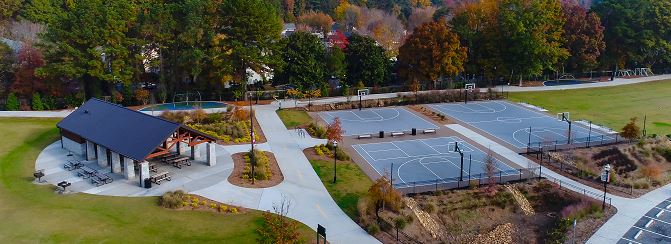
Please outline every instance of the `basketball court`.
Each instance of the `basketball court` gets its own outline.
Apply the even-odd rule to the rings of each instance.
[[[460,152],[455,151],[455,143],[464,155],[463,180],[486,177],[484,165],[486,154],[457,136],[445,137],[385,142],[352,145],[357,153],[381,175],[391,176],[393,183],[399,187],[430,185],[437,183],[450,183],[458,180],[460,176],[461,160]],[[496,171],[509,171],[512,176],[519,173],[512,167],[494,159]]]
[[[432,123],[400,107],[393,107],[389,108],[369,108],[361,109],[319,112],[318,114],[323,120],[329,124],[333,122],[334,118],[340,117],[342,129],[346,131],[343,135],[347,136],[378,133],[380,131],[391,132],[410,131],[413,127],[419,130],[428,129],[437,129],[438,127]]]
[[[562,145],[592,142],[595,144],[615,141],[616,136],[594,128],[590,129],[572,122],[570,133],[568,123],[544,113],[528,109],[506,101],[478,101],[465,104],[459,103],[448,103],[427,105],[432,109],[465,124],[472,126],[519,149],[523,149],[530,145],[534,147],[540,145]],[[566,119],[570,121],[570,115],[566,113]]]

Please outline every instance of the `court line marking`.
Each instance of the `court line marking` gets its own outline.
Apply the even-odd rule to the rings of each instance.
[[[452,141],[448,143],[448,145],[451,143],[458,142],[466,144],[469,144],[462,139],[456,136],[449,136],[447,137],[428,138],[420,139],[402,140],[393,142],[406,142],[422,140],[431,140],[444,139],[451,138],[449,139],[456,138],[460,140],[456,141]],[[377,142],[375,143],[355,144],[356,145],[370,145],[387,144],[391,142]],[[441,146],[445,144],[442,144],[438,146]]]
[[[371,158],[370,159],[374,160],[368,153],[365,149],[364,149],[357,145],[352,145],[352,146],[358,154],[362,156],[362,157],[369,165],[370,166],[379,174],[377,175],[383,176],[368,160],[355,146],[358,146],[358,148],[359,148],[365,152],[367,156]],[[392,183],[393,185],[393,182]]]
[[[479,123],[484,123],[497,122],[502,123],[511,124],[498,119],[496,120],[488,120],[469,122],[470,123],[476,124]],[[519,120],[521,121],[516,123],[521,123],[522,120],[542,119],[544,117],[532,117],[520,118],[516,118],[510,117],[509,121],[510,120]],[[503,118],[502,116],[501,118]],[[504,118],[503,120],[505,120]]]
[[[447,111],[452,111],[454,110],[448,109],[443,108],[448,106],[452,103],[443,103],[439,104],[432,104],[428,106],[435,111],[468,125],[472,126],[482,132],[506,143],[518,149],[523,149],[528,145],[521,142],[512,136],[511,137],[517,140],[513,141],[508,139],[504,139],[500,136],[496,135],[481,127],[472,124],[462,119],[450,115]],[[548,114],[543,113],[539,112],[520,106],[516,104],[505,101],[484,101],[479,103],[493,103],[498,104],[506,108],[506,109],[497,112],[499,113],[508,110],[508,106],[511,106],[522,111],[540,115],[539,117],[546,117],[552,120],[557,120]],[[603,133],[598,133],[601,131],[596,131],[592,130],[595,137],[607,136],[609,136]],[[584,130],[588,130],[589,129],[578,124],[574,127]],[[467,112],[459,111],[454,111],[458,113],[467,114]],[[572,131],[585,133],[584,131],[578,130],[574,130]],[[515,145],[515,141],[516,141],[523,146]],[[615,139],[612,136],[609,140]],[[558,145],[564,145],[563,143]],[[606,138],[604,137],[604,141]]]
[[[403,150],[399,147],[392,141],[391,144],[395,146],[396,148],[402,152],[408,157],[410,157],[410,155],[408,154]]]

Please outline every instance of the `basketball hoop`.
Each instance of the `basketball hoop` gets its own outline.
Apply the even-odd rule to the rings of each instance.
[[[568,112],[560,112],[562,113],[557,113],[557,120],[560,121],[568,121],[566,122],[570,121],[570,113]]]
[[[358,90],[357,91],[357,95],[360,97],[364,96],[369,94],[369,89],[360,89]]]
[[[467,91],[472,91],[476,88],[476,84],[474,83],[468,83],[466,84],[465,85],[465,89],[469,90]]]

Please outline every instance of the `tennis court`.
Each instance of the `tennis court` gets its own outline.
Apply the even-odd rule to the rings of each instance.
[[[436,183],[450,183],[458,180],[460,176],[461,160],[460,154],[455,151],[455,142],[464,154],[463,180],[486,177],[484,165],[486,154],[459,138],[453,136],[434,138],[397,141],[352,145],[357,153],[381,175],[391,176],[394,184],[399,188],[411,186],[432,185]],[[517,170],[499,161],[494,159],[497,175],[499,171],[512,171],[508,174],[518,174]]]
[[[346,132],[342,135],[346,136],[377,133],[380,131],[390,132],[395,131],[410,131],[413,127],[419,130],[428,129],[437,129],[438,127],[418,116],[402,108],[397,107],[393,108],[383,108],[356,110],[327,111],[318,113],[321,118],[326,122],[330,124],[336,117],[340,117],[342,129]]]
[[[616,136],[594,128],[590,129],[576,123],[572,123],[569,141],[569,134],[568,123],[544,113],[528,109],[506,101],[478,101],[465,104],[457,103],[433,104],[428,106],[432,109],[456,120],[476,128],[521,150],[529,145],[534,147],[540,144],[545,145],[556,145],[577,144],[590,142],[595,145],[616,140]]]

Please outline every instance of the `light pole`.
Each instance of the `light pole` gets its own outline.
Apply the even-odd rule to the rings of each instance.
[[[250,118],[250,137],[251,147],[250,156],[251,172],[252,184],[256,183],[255,182],[255,164],[254,145],[255,140],[254,137],[253,125],[254,127],[253,118],[253,111],[252,98],[252,94],[253,93],[249,92],[249,106],[250,112],[249,110]]]
[[[592,123],[593,122],[589,121],[589,129],[588,136],[587,147],[589,148],[591,140],[591,133],[592,127]]]
[[[337,155],[337,141],[334,140],[333,142],[334,148],[334,176],[333,181],[334,185],[336,183],[337,175],[337,163],[336,165],[337,158],[336,153]]]
[[[610,164],[606,164],[603,169],[603,171],[601,177],[602,182],[603,180],[604,185],[604,189],[602,206],[602,210],[605,210],[605,204],[607,189],[607,185],[609,181],[609,173],[611,169],[611,168]]]

